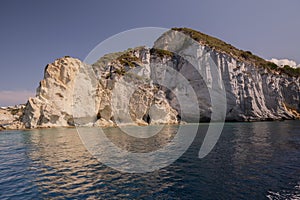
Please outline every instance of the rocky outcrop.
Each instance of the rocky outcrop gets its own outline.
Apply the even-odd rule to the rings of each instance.
[[[25,107],[25,105],[17,105],[19,106],[4,107],[0,107],[0,130],[10,130],[19,129],[23,129],[25,128],[23,123],[21,121]]]
[[[134,73],[130,74],[131,66],[122,63],[122,60],[112,60],[101,67],[94,65],[94,69],[77,59],[66,57],[57,60],[53,63],[46,66],[44,78],[37,90],[37,94],[35,98],[30,98],[26,106],[22,120],[26,128],[56,127],[65,126],[83,125],[94,126],[113,126],[117,124],[147,125],[150,124],[173,124],[178,123],[178,113],[168,103],[165,93],[156,86],[148,84],[145,78],[150,77],[150,74],[145,72],[149,69],[142,64],[150,63],[149,57],[141,58],[146,55],[141,52],[150,50],[139,48],[125,53],[127,57],[123,56],[123,59],[128,59],[132,57],[135,59],[134,66],[134,70],[141,70],[142,76],[138,76]],[[98,74],[90,74],[97,70]]]
[[[40,82],[40,86],[38,87],[36,97],[29,99],[24,112],[24,116],[22,120],[26,128],[49,127],[63,126],[67,126],[74,125],[73,120],[73,109],[72,111],[73,95],[75,78],[84,64],[80,60],[68,57],[64,57],[55,61],[55,62],[46,66],[44,74],[44,79]]]
[[[192,111],[196,104],[200,114],[200,121],[222,120],[222,114],[213,116],[213,110],[220,107],[214,103],[222,104],[222,91],[225,91],[226,109],[224,118],[228,121],[247,121],[297,119],[300,115],[300,93],[299,76],[294,76],[276,71],[259,65],[251,60],[247,60],[242,53],[238,55],[218,49],[209,45],[205,42],[192,40],[178,31],[169,31],[159,38],[152,49],[140,47],[122,52],[109,54],[101,58],[91,66],[84,63],[77,59],[69,57],[63,57],[46,66],[44,77],[37,90],[36,97],[29,99],[26,106],[19,110],[17,115],[13,115],[11,111],[0,109],[0,129],[56,127],[80,125],[89,126],[142,125],[157,124],[177,124],[184,119],[188,122],[199,122],[197,118],[187,113],[182,113],[183,108]],[[188,86],[195,91],[196,99],[191,98]],[[189,84],[181,84],[180,76]],[[179,100],[176,94],[180,94],[184,97]],[[233,52],[238,51],[232,47]],[[175,76],[170,78],[170,74]]]
[[[151,78],[151,70],[150,66],[151,62],[151,57],[149,49],[143,47],[139,47],[124,52],[121,54],[117,52],[117,58],[112,54],[113,59],[109,59],[105,56],[105,61],[101,59],[93,65],[93,71],[95,72],[96,78],[100,82],[98,89],[100,92],[98,98],[100,99],[98,113],[98,120],[96,124],[100,121],[100,125],[110,123],[121,125],[129,124],[134,125],[163,124],[174,124],[178,123],[178,112],[170,106],[165,93],[160,87],[150,82]]]

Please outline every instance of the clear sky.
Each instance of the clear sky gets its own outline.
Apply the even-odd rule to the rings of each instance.
[[[82,59],[100,42],[113,35],[129,29],[141,27],[161,27],[165,28],[178,27],[189,27],[219,38],[241,49],[248,50],[266,59],[275,58],[288,58],[300,63],[300,10],[300,0],[253,0],[249,1],[233,0],[150,0],[146,1],[138,0],[129,0],[125,1],[117,0],[43,0],[2,0],[0,6],[0,106],[25,102],[28,95],[33,94],[43,76],[44,67],[58,58],[68,55]]]

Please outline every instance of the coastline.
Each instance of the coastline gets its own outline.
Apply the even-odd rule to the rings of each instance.
[[[299,77],[298,70],[292,70],[293,73],[286,73],[277,65],[252,54],[235,48],[221,40],[187,28],[175,29],[166,32],[155,41],[153,48],[143,46],[105,55],[90,66],[79,59],[68,56],[57,59],[45,67],[44,76],[37,89],[35,97],[29,98],[26,104],[0,108],[0,130],[15,130],[44,128],[86,126],[103,127],[125,126],[127,125],[146,126],[153,124],[182,124],[182,123],[219,121],[224,122],[252,122],[293,120],[300,119],[299,94]],[[194,59],[190,61],[181,55],[188,55]],[[174,42],[175,50],[167,47]],[[186,39],[194,45],[186,45]],[[169,68],[157,67],[165,65]]]
[[[22,117],[24,113],[25,104],[21,104],[19,105],[3,107],[0,107],[0,132],[3,131],[24,130],[37,130],[41,129],[64,128],[75,128],[80,126],[73,125],[65,126],[61,126],[54,124],[46,126],[40,126],[32,128],[26,128],[24,123],[22,121]],[[107,128],[111,128],[121,126],[134,126],[141,127],[139,126],[166,125],[187,125],[194,124],[196,123],[189,123],[180,121],[177,123],[159,123],[155,124],[141,123],[130,123],[118,124],[118,125],[114,123],[106,124],[99,125],[99,123],[94,123],[87,125],[81,127],[92,127]],[[287,119],[283,118],[263,118],[265,119],[255,120],[251,119],[241,120],[225,120],[224,124],[225,123],[243,123],[264,122],[270,122],[275,121],[279,122],[284,121],[295,121],[300,120],[300,118]],[[219,123],[217,122],[210,122],[210,120],[205,120],[207,121],[200,121],[196,124],[214,123]]]

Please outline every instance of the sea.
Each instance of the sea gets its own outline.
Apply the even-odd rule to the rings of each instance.
[[[76,128],[63,128],[5,131],[0,132],[0,199],[99,199],[226,199],[300,199],[300,121],[276,121],[266,122],[225,123],[221,134],[213,149],[202,159],[198,155],[209,124],[194,124],[197,128],[197,133],[188,149],[170,164],[152,171],[141,173],[136,173],[120,170],[104,163],[86,147]],[[134,145],[137,141],[134,137],[124,138],[124,134],[119,128],[109,128],[103,129],[108,138],[115,141],[120,141],[119,148],[142,153],[162,148],[175,136],[170,135],[170,130],[176,130],[177,126],[169,125],[159,131],[161,136],[167,136]],[[146,132],[153,129],[157,129],[157,126],[148,126],[138,130]],[[86,132],[96,128],[86,128]],[[149,164],[154,164],[149,157]],[[187,130],[186,135],[190,136]],[[163,157],[159,159],[169,159]],[[142,137],[138,141],[142,141]]]

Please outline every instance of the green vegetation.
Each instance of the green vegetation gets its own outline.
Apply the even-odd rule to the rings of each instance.
[[[116,59],[121,63],[119,64],[124,65],[132,67],[132,68],[135,67],[135,63],[134,65],[135,62],[139,62],[140,60],[130,52],[127,52],[123,54]]]
[[[278,67],[275,63],[271,62],[267,62],[268,69],[269,68],[273,70],[279,69],[278,68]]]
[[[151,48],[150,50],[150,54],[152,55],[156,55],[161,58],[166,57],[173,57],[174,55],[175,54],[167,50],[159,49]]]
[[[115,52],[117,53],[113,53],[107,54],[100,58],[97,62],[92,65],[94,69],[98,69],[97,68],[101,69],[108,65],[108,63],[109,63],[116,59],[121,55],[122,55],[123,52]]]
[[[266,68],[270,70],[274,70],[283,72],[291,76],[300,76],[300,74],[299,69],[294,69],[290,67],[283,68],[279,68],[275,63],[267,61],[260,57],[252,54],[250,51],[246,51],[240,50],[229,44],[219,39],[213,37],[194,30],[189,28],[172,28],[172,30],[181,32],[189,36],[200,43],[210,47],[234,57],[236,59],[240,61],[250,63],[256,65],[254,66],[258,66]]]
[[[172,28],[172,30],[181,32],[189,36],[200,43],[218,51],[222,52],[231,56],[235,58],[236,60],[247,63],[252,64],[258,67],[262,67],[267,69],[270,71],[276,71],[282,73],[288,74],[290,76],[300,76],[300,69],[296,69],[286,66],[282,68],[278,67],[275,63],[267,61],[260,57],[255,55],[249,51],[244,51],[237,48],[221,40],[216,38],[188,28]],[[115,53],[107,54],[99,59],[95,64],[93,64],[94,69],[97,68],[102,68],[106,66],[110,62],[115,60],[119,61],[122,66],[128,66],[132,68],[135,67],[137,62],[140,62],[140,59],[134,56],[133,52],[146,47],[142,46],[140,47],[130,48],[123,52],[119,52]],[[167,50],[153,48],[149,50],[151,55],[156,55],[161,58],[166,57],[173,57],[175,54]],[[124,70],[116,70],[116,73],[122,75],[124,74]]]
[[[189,36],[195,40],[199,42],[203,43],[208,46],[213,48],[213,47],[217,49],[218,50],[223,51],[230,54],[231,53],[233,53],[235,55],[240,55],[242,52],[236,48],[231,45],[226,43],[221,40],[218,39],[202,33],[188,28],[172,28],[172,30],[181,32]]]
[[[282,68],[280,68],[281,72],[282,72],[291,76],[300,76],[300,68],[293,68],[288,65],[286,65]]]
[[[107,54],[102,57],[95,63],[93,65],[94,68],[103,68],[109,64],[107,63],[109,63],[115,60],[123,60],[121,61],[122,63],[120,64],[126,64],[132,67],[134,67],[134,63],[132,63],[134,59],[135,60],[138,61],[138,58],[133,55],[133,53],[135,50],[139,50],[146,47],[142,46],[139,46],[141,47],[131,48],[129,48],[126,50],[122,52],[118,52],[112,53]],[[131,62],[128,61],[131,60]],[[128,62],[130,63],[127,63]]]

